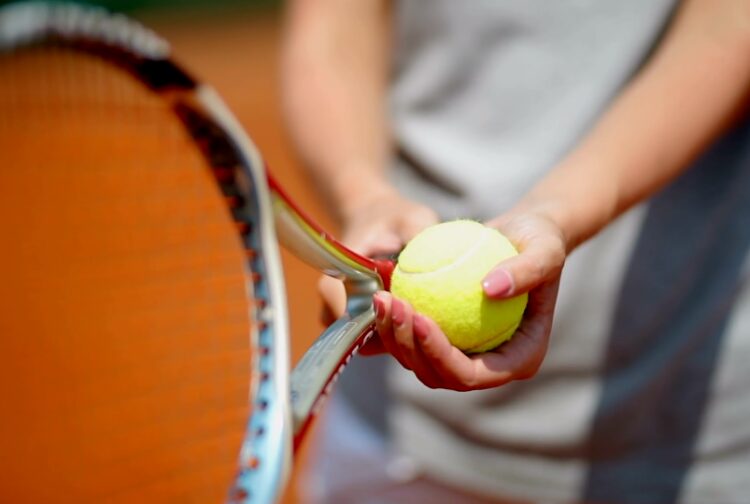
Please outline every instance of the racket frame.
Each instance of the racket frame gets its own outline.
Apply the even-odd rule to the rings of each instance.
[[[249,337],[255,350],[254,374],[250,379],[252,410],[238,457],[238,472],[227,500],[234,502],[271,503],[279,499],[289,475],[292,454],[344,366],[373,333],[374,314],[371,295],[379,289],[388,289],[393,262],[366,258],[350,250],[325,231],[300,209],[268,172],[260,153],[218,94],[209,86],[199,83],[170,59],[169,45],[154,33],[124,16],[89,6],[28,2],[0,7],[0,53],[49,42],[100,57],[126,70],[170,103],[204,153],[225,196],[240,197],[240,204],[232,209],[233,219],[240,225],[250,227],[250,232],[243,233],[245,250],[263,252],[248,255],[248,291],[257,301],[251,317],[256,321]],[[346,312],[326,329],[308,350],[290,374],[288,316],[279,242],[313,268],[343,281],[347,292]]]

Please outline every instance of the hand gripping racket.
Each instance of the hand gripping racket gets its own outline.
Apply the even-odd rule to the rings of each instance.
[[[29,3],[0,8],[0,358],[0,391],[5,405],[0,420],[3,455],[0,465],[0,502],[272,502],[280,497],[294,448],[337,374],[373,330],[372,292],[387,287],[392,264],[370,260],[346,249],[302,213],[265,171],[261,156],[216,93],[170,61],[168,45],[156,35],[124,17],[81,6]],[[289,374],[287,315],[277,237],[293,253],[324,273],[343,279],[348,293],[347,313],[322,334]]]

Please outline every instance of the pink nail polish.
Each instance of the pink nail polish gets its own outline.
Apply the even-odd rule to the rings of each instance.
[[[491,297],[502,297],[507,295],[513,290],[513,280],[509,272],[503,269],[495,269],[488,274],[484,279],[483,284],[483,288],[486,294]]]
[[[404,323],[405,313],[404,306],[402,302],[394,298],[391,305],[391,313],[392,319],[394,324],[399,326]]]

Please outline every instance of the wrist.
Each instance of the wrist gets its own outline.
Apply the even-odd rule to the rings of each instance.
[[[385,176],[382,170],[375,167],[364,165],[349,165],[347,168],[340,170],[332,180],[330,186],[331,194],[335,207],[335,211],[340,221],[345,222],[351,220],[361,209],[370,205],[374,202],[394,196],[396,192]]]
[[[562,200],[555,197],[537,195],[530,193],[519,202],[508,214],[509,216],[518,215],[531,215],[544,220],[553,225],[558,231],[564,245],[566,253],[570,252],[580,243],[579,236],[573,215],[568,205]]]
[[[536,214],[551,221],[559,229],[564,240],[567,253],[571,252],[579,245],[595,235],[617,216],[618,197],[616,180],[604,170],[587,168],[583,164],[583,160],[579,159],[567,165],[562,165],[555,169],[527,194],[518,204],[514,210]]]

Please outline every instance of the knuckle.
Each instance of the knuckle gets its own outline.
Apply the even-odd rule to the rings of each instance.
[[[478,386],[478,382],[476,370],[472,369],[472,373],[466,373],[458,377],[457,384],[461,389],[461,391],[475,390]]]
[[[561,268],[565,261],[566,257],[566,250],[563,242],[559,240],[555,240],[553,244],[550,248],[550,259],[555,268]]]
[[[566,255],[565,250],[561,243],[556,240],[545,246],[543,253],[537,253],[527,257],[527,265],[530,273],[533,278],[548,280],[559,273],[565,261]]]
[[[533,278],[544,279],[546,278],[548,268],[547,267],[542,257],[536,255],[528,258],[528,266],[530,274]]]

